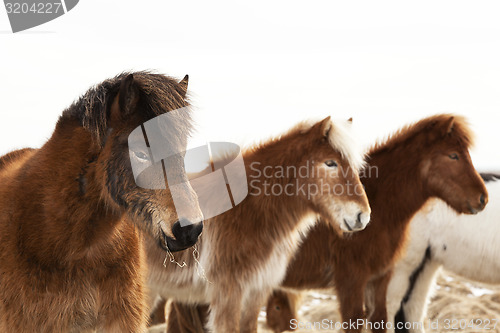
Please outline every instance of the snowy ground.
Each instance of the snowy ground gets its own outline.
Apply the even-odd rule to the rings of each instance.
[[[500,286],[482,285],[444,272],[438,279],[438,285],[429,307],[429,311],[424,322],[427,327],[429,320],[442,322],[446,319],[466,319],[469,321],[472,319],[497,319],[499,323],[495,329],[485,330],[485,332],[500,333],[500,290]],[[337,310],[338,306],[335,295],[327,293],[310,292],[305,297],[299,312],[300,320],[309,322],[320,321],[325,318],[335,321],[341,321]],[[431,330],[427,328],[427,332],[439,333],[452,332],[478,333],[477,329],[468,328],[456,330],[445,330],[444,328],[437,330]],[[259,333],[273,333],[265,328],[265,313],[263,310],[259,319],[260,325]],[[157,333],[164,332],[164,326],[158,326],[149,330],[149,333]],[[307,330],[303,329],[295,332],[315,332],[318,330]],[[321,330],[321,332],[329,333],[339,331],[333,330]]]

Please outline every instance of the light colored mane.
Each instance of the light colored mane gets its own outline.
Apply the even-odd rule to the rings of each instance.
[[[358,171],[365,166],[365,153],[363,148],[359,143],[353,130],[351,121],[338,119],[330,120],[330,129],[328,133],[328,139],[331,147],[339,152],[343,158],[347,160],[349,164],[353,169]],[[261,143],[242,150],[246,151],[251,150],[256,150],[268,144],[287,136],[292,136],[298,133],[305,133],[312,129],[312,127],[321,122],[317,120],[307,120],[299,123],[286,132],[280,135],[261,142]]]

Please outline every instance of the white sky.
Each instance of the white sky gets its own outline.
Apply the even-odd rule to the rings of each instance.
[[[188,73],[199,131],[192,143],[193,147],[207,140],[225,140],[240,143],[250,143],[281,132],[300,120],[331,115],[335,118],[353,118],[361,141],[367,146],[408,122],[439,112],[454,112],[468,117],[477,135],[477,145],[472,154],[476,166],[482,170],[500,170],[500,69],[500,2],[496,1],[299,1],[255,1],[244,3],[232,1],[113,1],[82,0],[74,9],[58,19],[22,33],[12,34],[4,8],[0,6],[0,154],[25,146],[38,147],[51,135],[56,121],[63,109],[95,83],[125,70],[153,69],[179,78]]]

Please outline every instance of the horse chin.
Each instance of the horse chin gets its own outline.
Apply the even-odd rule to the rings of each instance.
[[[349,221],[345,218],[342,218],[342,222],[338,227],[344,238],[345,236],[351,235],[363,230],[367,226],[362,223],[357,221],[355,222]]]
[[[486,205],[481,205],[478,207],[472,207],[468,202],[467,207],[468,205],[467,210],[466,210],[462,213],[470,215],[475,215],[479,213],[484,210],[485,206]]]
[[[344,238],[349,237],[349,235],[353,233],[347,229],[345,225],[343,225],[344,223],[342,218],[338,218],[334,216],[329,216],[323,215],[320,223],[324,223],[334,230],[335,234],[340,238]],[[342,220],[342,223],[337,222]]]
[[[341,239],[347,239],[351,238],[355,233],[356,235],[356,232],[347,232],[343,230],[341,230],[338,234]]]
[[[342,239],[347,238],[349,238],[353,233],[354,232],[347,231],[342,227],[338,224],[330,224],[330,225],[334,230],[338,237]]]
[[[468,200],[466,203],[456,204],[452,204],[448,202],[448,205],[459,214],[471,215],[475,215],[479,213],[484,210],[485,206],[486,205],[480,205],[476,207],[472,206]]]

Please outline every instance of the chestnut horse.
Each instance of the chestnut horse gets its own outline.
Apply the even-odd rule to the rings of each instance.
[[[282,136],[242,151],[249,188],[249,194],[239,205],[220,215],[205,221],[203,234],[200,238],[199,261],[201,268],[196,265],[196,256],[189,251],[175,253],[177,263],[187,262],[187,267],[169,263],[164,267],[162,263],[165,256],[157,247],[147,244],[147,257],[149,265],[149,285],[153,295],[159,295],[165,299],[173,298],[186,303],[202,303],[210,305],[209,328],[218,333],[235,332],[256,332],[259,311],[274,288],[279,286],[286,272],[287,265],[299,245],[302,235],[316,222],[317,216],[321,216],[338,234],[364,228],[369,220],[370,210],[367,199],[358,176],[358,170],[363,163],[363,154],[359,153],[351,136],[349,123],[331,121],[329,117],[315,124],[301,123]]]
[[[404,248],[408,225],[413,215],[432,197],[440,198],[459,213],[474,214],[484,209],[489,198],[484,183],[472,164],[468,150],[472,142],[472,134],[463,117],[443,114],[426,118],[400,130],[384,143],[378,144],[368,152],[368,169],[376,172],[365,172],[361,178],[372,207],[372,221],[365,231],[353,234],[348,238],[340,238],[326,223],[318,223],[310,232],[287,269],[287,275],[282,286],[296,289],[335,288],[340,305],[340,311],[346,332],[361,332],[362,327],[357,320],[365,318],[363,303],[366,307],[366,327],[378,332],[384,332],[387,327],[386,298],[387,288],[395,262]]]
[[[191,217],[177,216],[169,189],[149,190],[136,186],[129,160],[142,152],[129,151],[127,139],[132,130],[146,121],[170,111],[189,106],[186,98],[187,76],[180,83],[163,75],[143,72],[121,74],[92,88],[63,112],[50,139],[39,149],[26,149],[13,152],[0,158],[0,332],[78,332],[98,329],[108,332],[142,332],[146,329],[147,309],[145,294],[145,262],[142,243],[138,228],[151,236],[156,246],[167,243],[178,250],[193,246],[202,230],[202,215],[192,188],[186,187],[185,199],[193,204]],[[165,139],[165,143],[183,151],[192,126],[189,111],[186,111]],[[190,219],[191,225],[181,228],[180,219]]]
[[[356,325],[358,319],[365,318],[363,305],[366,301],[367,316],[371,323],[387,323],[386,304],[386,291],[395,261],[402,252],[410,219],[431,197],[441,198],[458,213],[474,214],[482,210],[488,201],[487,191],[482,180],[473,167],[468,151],[473,135],[462,117],[448,115],[436,115],[422,120],[399,131],[384,143],[377,144],[368,154],[368,165],[360,175],[372,208],[372,220],[364,231],[342,238],[326,223],[317,223],[300,246],[287,270],[287,275],[282,286],[299,290],[310,289],[333,288],[337,291],[343,323],[354,322],[354,327],[345,326],[345,332],[361,332],[361,325]],[[268,306],[268,321],[281,321]],[[296,312],[292,304],[288,304],[292,313]],[[384,328],[373,330],[384,332]]]

